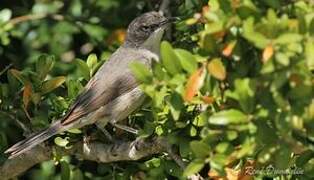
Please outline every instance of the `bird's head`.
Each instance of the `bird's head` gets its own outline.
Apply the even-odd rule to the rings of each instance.
[[[177,20],[177,18],[168,18],[162,15],[162,13],[153,11],[145,13],[138,17],[133,20],[128,27],[127,32],[125,43],[126,46],[131,47],[135,47],[154,48],[151,46],[156,46],[156,44],[160,45],[160,41],[163,35],[164,30],[166,27],[166,25]]]

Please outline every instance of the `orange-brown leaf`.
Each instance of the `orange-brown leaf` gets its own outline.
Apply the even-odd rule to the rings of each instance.
[[[220,80],[225,80],[227,74],[226,71],[225,67],[219,58],[216,58],[212,60],[208,63],[207,69],[208,67],[208,72],[217,79]]]
[[[27,107],[31,98],[32,92],[32,87],[30,83],[26,83],[24,87],[23,94],[23,103],[26,110],[27,108]]]
[[[184,96],[184,100],[188,102],[191,101],[203,84],[204,78],[204,67],[202,67],[194,72],[189,78],[187,83]]]
[[[204,102],[207,104],[212,104],[215,100],[215,98],[211,96],[202,96],[203,103]]]
[[[273,44],[270,44],[264,49],[262,57],[262,62],[265,63],[272,57],[274,53],[274,49],[272,45]]]
[[[223,38],[226,34],[226,31],[222,30],[222,31],[217,32],[213,34],[213,35],[215,39],[219,39]]]
[[[208,13],[210,9],[208,5],[207,6],[203,6],[202,9],[202,14],[204,15]]]
[[[247,161],[243,167],[241,169],[237,170],[233,169],[229,167],[225,167],[226,176],[220,176],[216,171],[212,169],[208,172],[208,176],[212,179],[217,180],[227,180],[225,179],[232,180],[252,180],[253,178],[253,174],[248,174],[253,171],[255,166],[255,162],[253,161]]]
[[[19,71],[15,69],[10,69],[9,72],[17,79],[22,83],[24,83],[24,81],[21,71]]]
[[[118,29],[114,31],[109,37],[107,41],[108,44],[113,44],[111,43],[117,42],[121,44],[124,42],[126,35],[126,31],[123,29]]]
[[[233,42],[228,43],[223,50],[222,53],[224,56],[229,57],[231,55],[236,44],[236,41],[231,41]]]

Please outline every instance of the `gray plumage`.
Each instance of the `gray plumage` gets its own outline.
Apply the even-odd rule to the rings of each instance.
[[[139,88],[135,78],[129,68],[130,63],[137,61],[142,63],[150,68],[153,60],[158,60],[159,56],[159,48],[164,29],[166,24],[174,20],[170,18],[166,18],[158,12],[150,12],[142,15],[131,22],[128,28],[125,42],[120,48],[116,50],[107,62],[103,64],[97,72],[86,85],[82,93],[78,96],[73,104],[69,109],[66,115],[61,119],[55,122],[47,129],[37,133],[14,145],[5,152],[10,154],[10,158],[16,157],[54,135],[72,128],[80,128],[86,125],[93,124],[100,126],[105,126],[108,122],[114,124],[126,118],[131,113],[141,105],[145,97],[144,93]]]

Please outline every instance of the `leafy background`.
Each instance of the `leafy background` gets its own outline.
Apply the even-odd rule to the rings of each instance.
[[[152,72],[139,64],[133,64],[131,68],[138,79],[142,83],[141,87],[151,99],[143,108],[129,117],[128,123],[141,130],[140,137],[163,136],[177,149],[178,153],[189,165],[183,171],[170,159],[162,154],[135,162],[103,164],[77,160],[73,157],[57,157],[53,160],[36,166],[25,173],[20,179],[130,179],[169,179],[174,178],[181,179],[198,171],[203,177],[237,179],[247,179],[254,178],[244,173],[249,166],[259,170],[269,166],[274,169],[291,171],[286,175],[279,175],[271,171],[254,176],[258,179],[266,178],[305,179],[313,179],[314,163],[314,100],[313,96],[314,44],[314,3],[309,0],[186,0],[182,1],[171,1],[171,13],[183,19],[172,28],[171,37],[167,37],[171,43],[164,41],[161,45],[161,63],[155,64]],[[156,8],[159,1],[137,0],[97,0],[86,1],[80,0],[58,1],[41,0],[33,1],[15,1],[3,0],[0,5],[0,141],[1,153],[10,145],[23,138],[23,129],[15,120],[20,119],[30,130],[35,131],[48,126],[50,122],[62,116],[81,89],[97,69],[123,41],[127,24],[139,14]],[[50,141],[69,149],[72,141],[80,140],[84,134],[96,128],[90,128],[68,132]],[[111,131],[117,137],[135,139],[123,132]],[[293,175],[292,169],[301,169],[301,174]],[[5,162],[6,156],[1,154],[0,160]]]

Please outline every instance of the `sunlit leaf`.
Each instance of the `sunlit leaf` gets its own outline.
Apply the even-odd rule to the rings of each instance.
[[[202,87],[204,81],[205,75],[204,70],[205,72],[205,68],[203,67],[194,72],[189,78],[185,89],[184,100],[189,102],[190,101],[194,98],[193,97],[197,94],[198,90]]]
[[[310,42],[310,41],[306,43],[305,46],[305,51],[306,61],[307,65],[310,70],[314,70],[314,42]]]
[[[97,64],[97,58],[96,54],[90,54],[87,59],[86,63],[89,68],[89,69],[93,69]]]
[[[222,52],[223,55],[227,57],[231,56],[231,55],[236,44],[236,41],[231,41],[233,42],[228,43],[225,47]]]
[[[23,92],[23,103],[26,110],[27,108],[29,103],[32,95],[32,85],[30,83],[26,83],[28,84],[25,84]]]
[[[44,55],[39,56],[39,57],[36,63],[36,71],[38,75],[38,77],[40,80],[44,80],[50,71],[53,67],[54,66],[55,58],[54,56],[44,54]]]
[[[224,110],[216,113],[212,115],[209,119],[209,123],[218,125],[222,125],[235,124],[246,123],[249,121],[248,116],[244,114],[240,111],[233,109],[229,109],[231,110]]]
[[[195,159],[197,160],[192,161],[186,168],[184,171],[183,176],[187,177],[188,176],[192,175],[199,172],[204,166],[205,161],[204,163],[204,161],[200,159]]]
[[[278,37],[274,40],[274,43],[279,44],[285,44],[298,42],[302,40],[302,36],[296,33],[286,33],[284,34],[283,34]]]
[[[55,144],[61,147],[66,147],[68,144],[69,143],[68,138],[66,138],[56,137],[54,140]]]
[[[183,69],[188,72],[191,73],[193,73],[197,68],[198,67],[196,59],[190,52],[182,49],[176,49],[175,52],[178,57],[179,57],[180,61],[181,64]]]
[[[274,53],[274,49],[272,44],[270,44],[263,50],[262,61],[264,63],[265,63],[269,60],[270,60]]]
[[[147,83],[151,82],[152,78],[152,74],[144,64],[138,62],[134,62],[130,64],[130,68],[135,76],[139,81]]]
[[[4,8],[6,9],[2,9],[0,12],[0,23],[3,22],[7,22],[9,19],[10,21],[10,19],[12,15],[12,11],[10,9]]]
[[[161,44],[161,52],[162,62],[165,68],[170,74],[174,75],[181,72],[181,66],[180,61],[178,57],[172,47],[171,44],[165,41],[164,40]]]
[[[46,94],[46,93],[50,92],[58,87],[64,83],[66,79],[64,76],[58,76],[60,77],[56,77],[46,81],[42,84],[41,91],[42,94]]]
[[[85,80],[89,80],[91,76],[89,67],[88,66],[83,60],[77,59],[75,61],[78,67],[78,69],[79,73],[83,76]]]
[[[217,58],[216,58],[212,60],[208,63],[208,64],[207,68],[209,73],[217,79],[220,80],[225,80],[225,79],[227,75],[225,67],[222,62],[221,59]]]

